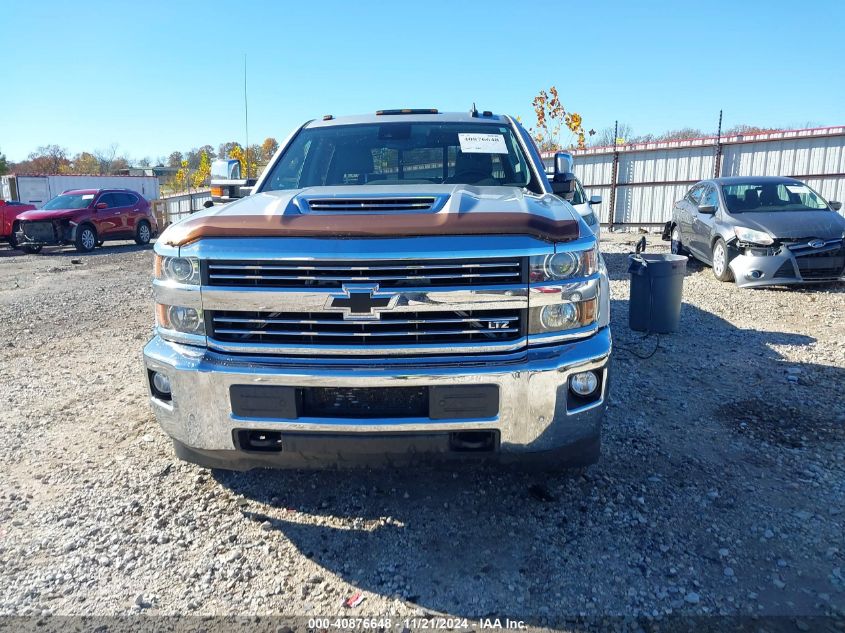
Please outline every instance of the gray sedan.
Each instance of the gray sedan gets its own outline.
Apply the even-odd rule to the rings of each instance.
[[[826,202],[821,196],[799,180],[782,177],[734,177],[706,180],[695,184],[683,199],[675,203],[670,221],[665,224],[663,240],[671,240],[672,253],[690,255],[711,266],[715,277],[721,281],[735,280],[738,286],[745,287],[836,281],[845,279],[845,219],[837,213],[841,208],[841,202]]]

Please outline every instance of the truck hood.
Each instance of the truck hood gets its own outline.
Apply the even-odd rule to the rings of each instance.
[[[537,195],[511,187],[481,187],[462,185],[444,185],[418,186],[381,186],[314,187],[303,189],[257,193],[221,207],[211,207],[167,228],[161,239],[166,244],[181,246],[206,237],[393,237],[430,235],[509,234],[531,235],[550,242],[570,241],[579,237],[581,224],[578,215],[568,203],[551,194]],[[383,210],[375,205],[388,200],[400,207],[409,202],[418,202],[423,198],[435,200],[430,208]],[[346,210],[323,210],[339,204],[345,206]],[[314,204],[318,200],[324,204]]]
[[[731,216],[737,226],[742,226],[765,232],[777,239],[796,239],[809,238],[832,239],[841,238],[845,232],[845,219],[837,213],[829,210],[815,211],[746,212],[731,214]]]
[[[71,218],[83,209],[56,209],[50,210],[36,209],[27,211],[18,215],[18,220],[29,221],[48,221],[66,219]]]

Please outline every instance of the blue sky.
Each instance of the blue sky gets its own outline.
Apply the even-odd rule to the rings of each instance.
[[[495,1],[361,2],[325,0],[319,2],[107,1],[4,0],[0,52],[0,149],[10,160],[21,160],[38,145],[59,144],[73,153],[119,144],[119,151],[137,159],[243,138],[242,72],[244,52],[249,64],[250,142],[273,136],[281,141],[296,124],[324,114],[353,114],[393,107],[436,107],[442,110],[467,110],[474,101],[479,108],[518,115],[531,122],[531,100],[538,90],[556,84],[566,107],[582,114],[586,128],[604,129],[616,119],[629,123],[637,134],[687,127],[715,130],[719,108],[725,109],[725,127],[741,123],[778,126],[845,124],[845,83],[841,66],[845,36],[845,3],[835,0],[822,2],[688,1],[499,2]]]

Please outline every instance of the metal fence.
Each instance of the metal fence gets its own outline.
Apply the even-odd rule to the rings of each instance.
[[[204,209],[204,202],[212,200],[210,191],[199,191],[191,193],[181,194],[167,197],[154,201],[150,201],[153,211],[161,229],[190,215],[195,212]]]
[[[805,181],[826,199],[843,201],[845,197],[845,126],[727,136],[573,150],[575,173],[589,195],[601,195],[600,219],[603,224],[611,226],[660,226],[670,217],[673,204],[697,181],[718,176],[791,176]],[[543,157],[550,165],[553,154],[544,153]]]

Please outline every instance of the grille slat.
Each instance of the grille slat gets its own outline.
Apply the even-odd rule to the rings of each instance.
[[[392,288],[422,286],[463,287],[470,286],[524,283],[526,279],[525,260],[521,258],[487,258],[474,260],[463,259],[453,263],[442,260],[426,260],[412,263],[406,260],[382,261],[364,265],[358,262],[352,264],[348,262],[250,261],[235,260],[231,261],[211,260],[207,263],[207,284],[213,286],[223,286],[269,288],[299,288],[306,287],[341,288],[344,283],[369,282],[378,283],[380,288]]]
[[[327,324],[336,324],[339,322],[335,320],[301,319],[303,320],[289,319],[276,319],[272,318],[262,319],[237,318],[233,317],[213,317],[214,323],[242,323],[265,324],[312,324],[316,325]],[[366,323],[370,325],[378,325],[382,323],[388,325],[393,325],[453,323],[469,323],[478,321],[478,318],[463,318],[445,319],[431,318],[429,319],[418,319],[414,320],[400,319],[392,319],[388,321],[381,322],[377,321],[346,321],[345,323],[351,325],[358,325],[362,323]],[[494,320],[511,322],[520,320],[515,316],[504,317],[499,316]]]
[[[375,338],[379,344],[404,345],[442,343],[449,345],[470,342],[504,342],[517,340],[524,335],[524,310],[506,310],[383,313],[379,320],[343,319],[342,314],[324,313],[281,313],[226,311],[214,311],[209,314],[210,335],[213,339],[226,343],[261,343],[309,346],[334,345],[365,346]]]

